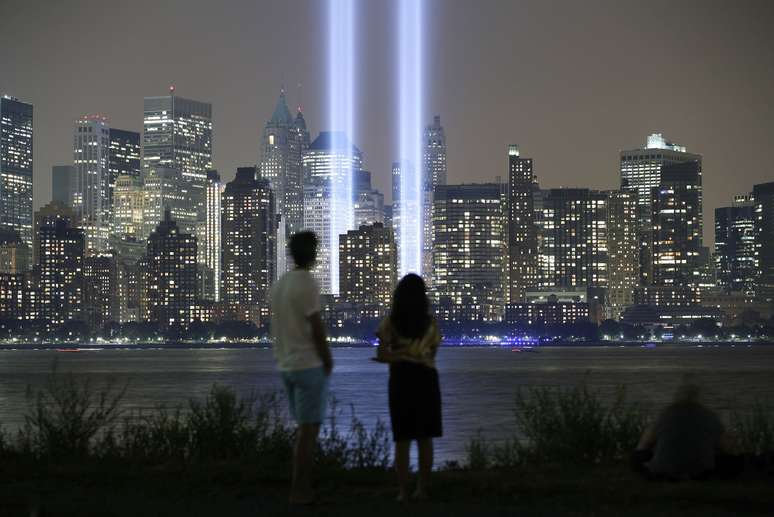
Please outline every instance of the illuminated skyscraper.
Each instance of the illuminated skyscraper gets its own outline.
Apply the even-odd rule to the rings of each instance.
[[[509,262],[509,295],[511,303],[519,303],[524,301],[525,291],[537,285],[537,268],[538,254],[537,229],[534,218],[534,201],[535,181],[532,158],[521,158],[518,145],[510,145],[508,151],[508,240]]]
[[[222,268],[221,270],[222,232],[221,226],[222,210],[221,198],[223,189],[220,177],[216,170],[208,171],[206,195],[206,217],[204,226],[203,237],[200,241],[199,249],[200,257],[199,262],[204,278],[202,294],[203,299],[214,301],[220,301],[221,282]]]
[[[146,312],[143,319],[156,322],[163,326],[186,325],[191,322],[197,299],[197,243],[194,235],[182,232],[171,216],[170,210],[166,210],[163,219],[148,238],[146,255],[143,262],[144,268],[144,305]]]
[[[607,220],[608,242],[608,302],[613,319],[619,319],[624,309],[634,303],[634,290],[639,284],[639,247],[637,209],[637,197],[635,193],[627,191],[608,191]]]
[[[25,244],[32,247],[33,187],[33,106],[3,94],[0,98],[0,227],[17,231]]]
[[[169,209],[172,217],[182,233],[195,235],[199,220],[196,207],[191,192],[197,188],[191,182],[186,180],[178,169],[162,167],[155,167],[147,171],[143,187],[143,232],[140,239],[146,239],[155,228],[163,219],[164,210]]]
[[[759,300],[770,304],[774,303],[774,182],[754,185],[753,189],[755,225],[755,253],[758,272],[756,282],[756,296]]]
[[[142,178],[131,175],[122,174],[117,177],[113,189],[113,197],[111,235],[123,238],[127,236],[136,239],[144,239],[150,232],[150,228],[146,234],[143,227],[145,214],[144,209],[144,199],[145,193]]]
[[[76,121],[74,135],[74,166],[76,170],[72,206],[76,213],[77,225],[83,229],[85,234],[87,254],[101,253],[106,250],[110,229],[110,175],[108,167],[109,157],[109,129],[106,117],[96,116],[85,116]]]
[[[434,191],[438,185],[445,185],[447,181],[447,152],[445,132],[440,122],[440,115],[435,115],[432,124],[425,127],[423,146],[424,174],[424,201],[422,219],[423,226],[422,231],[422,275],[428,284],[432,286],[432,252],[433,240],[432,225],[433,216],[432,212]]]
[[[358,228],[364,225],[371,225],[375,223],[383,223],[384,219],[384,196],[377,190],[372,187],[370,171],[359,170],[355,175],[354,180],[354,212],[355,226]]]
[[[83,293],[83,267],[85,244],[84,230],[71,227],[69,219],[59,218],[45,221],[52,224],[41,224],[39,231],[39,265],[40,305],[41,317],[50,324],[57,325],[75,319],[80,319],[82,313]]]
[[[56,221],[62,219],[66,221],[68,226],[74,226],[77,220],[77,216],[72,208],[62,203],[52,201],[42,207],[34,213],[33,224],[33,239],[32,256],[33,264],[39,264],[40,258],[40,230],[42,226],[51,226],[55,225]]]
[[[319,199],[319,203],[327,203],[329,208],[322,212],[316,211],[316,207],[309,207],[310,215],[304,214],[304,227],[317,232],[319,239],[318,252],[318,260],[313,272],[319,282],[323,294],[338,294],[339,286],[339,256],[338,237],[354,228],[355,217],[354,210],[354,186],[351,181],[362,168],[362,155],[359,149],[351,143],[345,134],[340,132],[321,132],[304,154],[303,161],[307,179],[305,190],[305,200]],[[319,216],[323,218],[315,223],[329,227],[326,232],[319,232],[306,224]],[[304,207],[305,213],[307,209],[306,203]],[[307,197],[307,190],[311,191]]]
[[[754,293],[755,279],[757,271],[755,256],[755,234],[754,201],[749,194],[735,197],[731,206],[715,208],[715,265],[717,276],[717,285],[725,292],[740,292],[750,295]]]
[[[203,218],[204,211],[206,180],[207,171],[212,169],[212,143],[213,137],[212,108],[211,104],[183,98],[175,95],[174,87],[170,87],[170,95],[159,97],[145,97],[144,104],[143,162],[144,169],[163,167],[176,169],[181,172],[183,179],[191,184],[192,188],[188,194],[199,215]]]
[[[113,128],[109,128],[109,155],[108,159],[109,181],[109,195],[111,209],[113,202],[113,190],[115,186],[117,178],[122,175],[126,175],[137,178],[141,177],[141,155],[140,134],[136,132]]]
[[[539,285],[543,288],[608,287],[607,195],[603,192],[574,188],[540,190],[540,200],[537,204],[537,223],[539,235]]]
[[[507,217],[505,205],[505,186],[498,183],[485,184],[439,185],[435,192],[433,225],[435,238],[433,254],[434,276],[434,290],[438,314],[444,319],[455,321],[501,321],[504,315],[507,268]]]
[[[380,223],[375,223],[370,225],[364,225],[339,237],[340,255],[340,298],[346,302],[361,305],[375,305],[381,307],[379,312],[383,313],[390,307],[394,288],[396,284],[397,256],[393,232]]]
[[[222,300],[235,312],[234,316],[240,319],[258,322],[264,316],[268,315],[268,295],[275,276],[276,244],[276,209],[273,194],[266,179],[257,179],[257,171],[255,167],[238,168],[234,180],[226,184],[222,199]]]
[[[115,254],[103,254],[99,256],[92,256],[84,258],[84,285],[83,318],[91,329],[101,329],[106,323],[119,321],[119,297],[118,274]]]

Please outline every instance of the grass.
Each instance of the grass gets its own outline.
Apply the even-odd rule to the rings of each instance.
[[[394,504],[394,478],[389,470],[391,445],[384,423],[368,430],[354,414],[335,405],[320,441],[318,479],[323,504],[313,510],[288,509],[286,502],[293,432],[282,411],[283,401],[274,395],[239,397],[230,389],[216,385],[203,400],[192,400],[187,406],[140,413],[122,411],[120,402],[126,387],[107,385],[100,387],[55,372],[43,390],[29,394],[26,424],[17,434],[0,433],[0,515],[76,515],[80,516],[207,515],[391,515],[408,511],[413,515],[733,515],[744,513],[767,514],[774,505],[770,476],[760,469],[748,471],[741,479],[729,482],[673,483],[647,483],[631,473],[624,462],[649,415],[627,400],[624,389],[610,406],[602,403],[599,394],[581,386],[571,389],[537,388],[519,392],[515,400],[517,433],[504,444],[492,445],[479,436],[470,441],[465,467],[448,466],[434,475],[433,502],[412,504],[409,511]],[[772,413],[762,405],[751,413],[732,417],[745,449],[763,458],[772,450]]]

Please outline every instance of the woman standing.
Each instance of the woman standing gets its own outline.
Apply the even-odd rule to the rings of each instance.
[[[442,436],[441,399],[438,376],[435,364],[435,357],[441,338],[436,322],[430,313],[430,308],[423,279],[414,274],[408,274],[400,281],[394,293],[390,315],[383,320],[377,332],[379,343],[376,360],[390,364],[389,391],[389,403],[392,431],[395,444],[395,466],[399,488],[398,501],[405,501],[409,474],[409,449],[412,441],[417,441],[419,454],[419,479],[413,498],[426,499],[433,462],[433,438]]]

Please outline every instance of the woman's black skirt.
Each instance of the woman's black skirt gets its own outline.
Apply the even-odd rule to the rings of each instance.
[[[442,437],[441,397],[437,370],[421,364],[405,361],[392,364],[390,368],[389,387],[389,404],[393,437],[394,441],[414,440],[438,437]]]

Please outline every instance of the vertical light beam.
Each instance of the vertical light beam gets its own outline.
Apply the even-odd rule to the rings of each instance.
[[[399,87],[399,123],[400,161],[399,240],[400,250],[399,267],[401,276],[411,272],[421,274],[422,254],[423,180],[422,131],[423,93],[422,60],[423,49],[422,34],[422,22],[423,0],[400,0],[399,11],[399,71],[398,75]]]
[[[353,113],[354,97],[354,0],[329,0],[328,26],[329,30],[328,80],[329,98],[329,115],[331,135],[330,164],[330,192],[331,200],[329,249],[331,294],[339,294],[339,235],[344,234],[354,226],[353,192],[353,163],[354,119]]]

